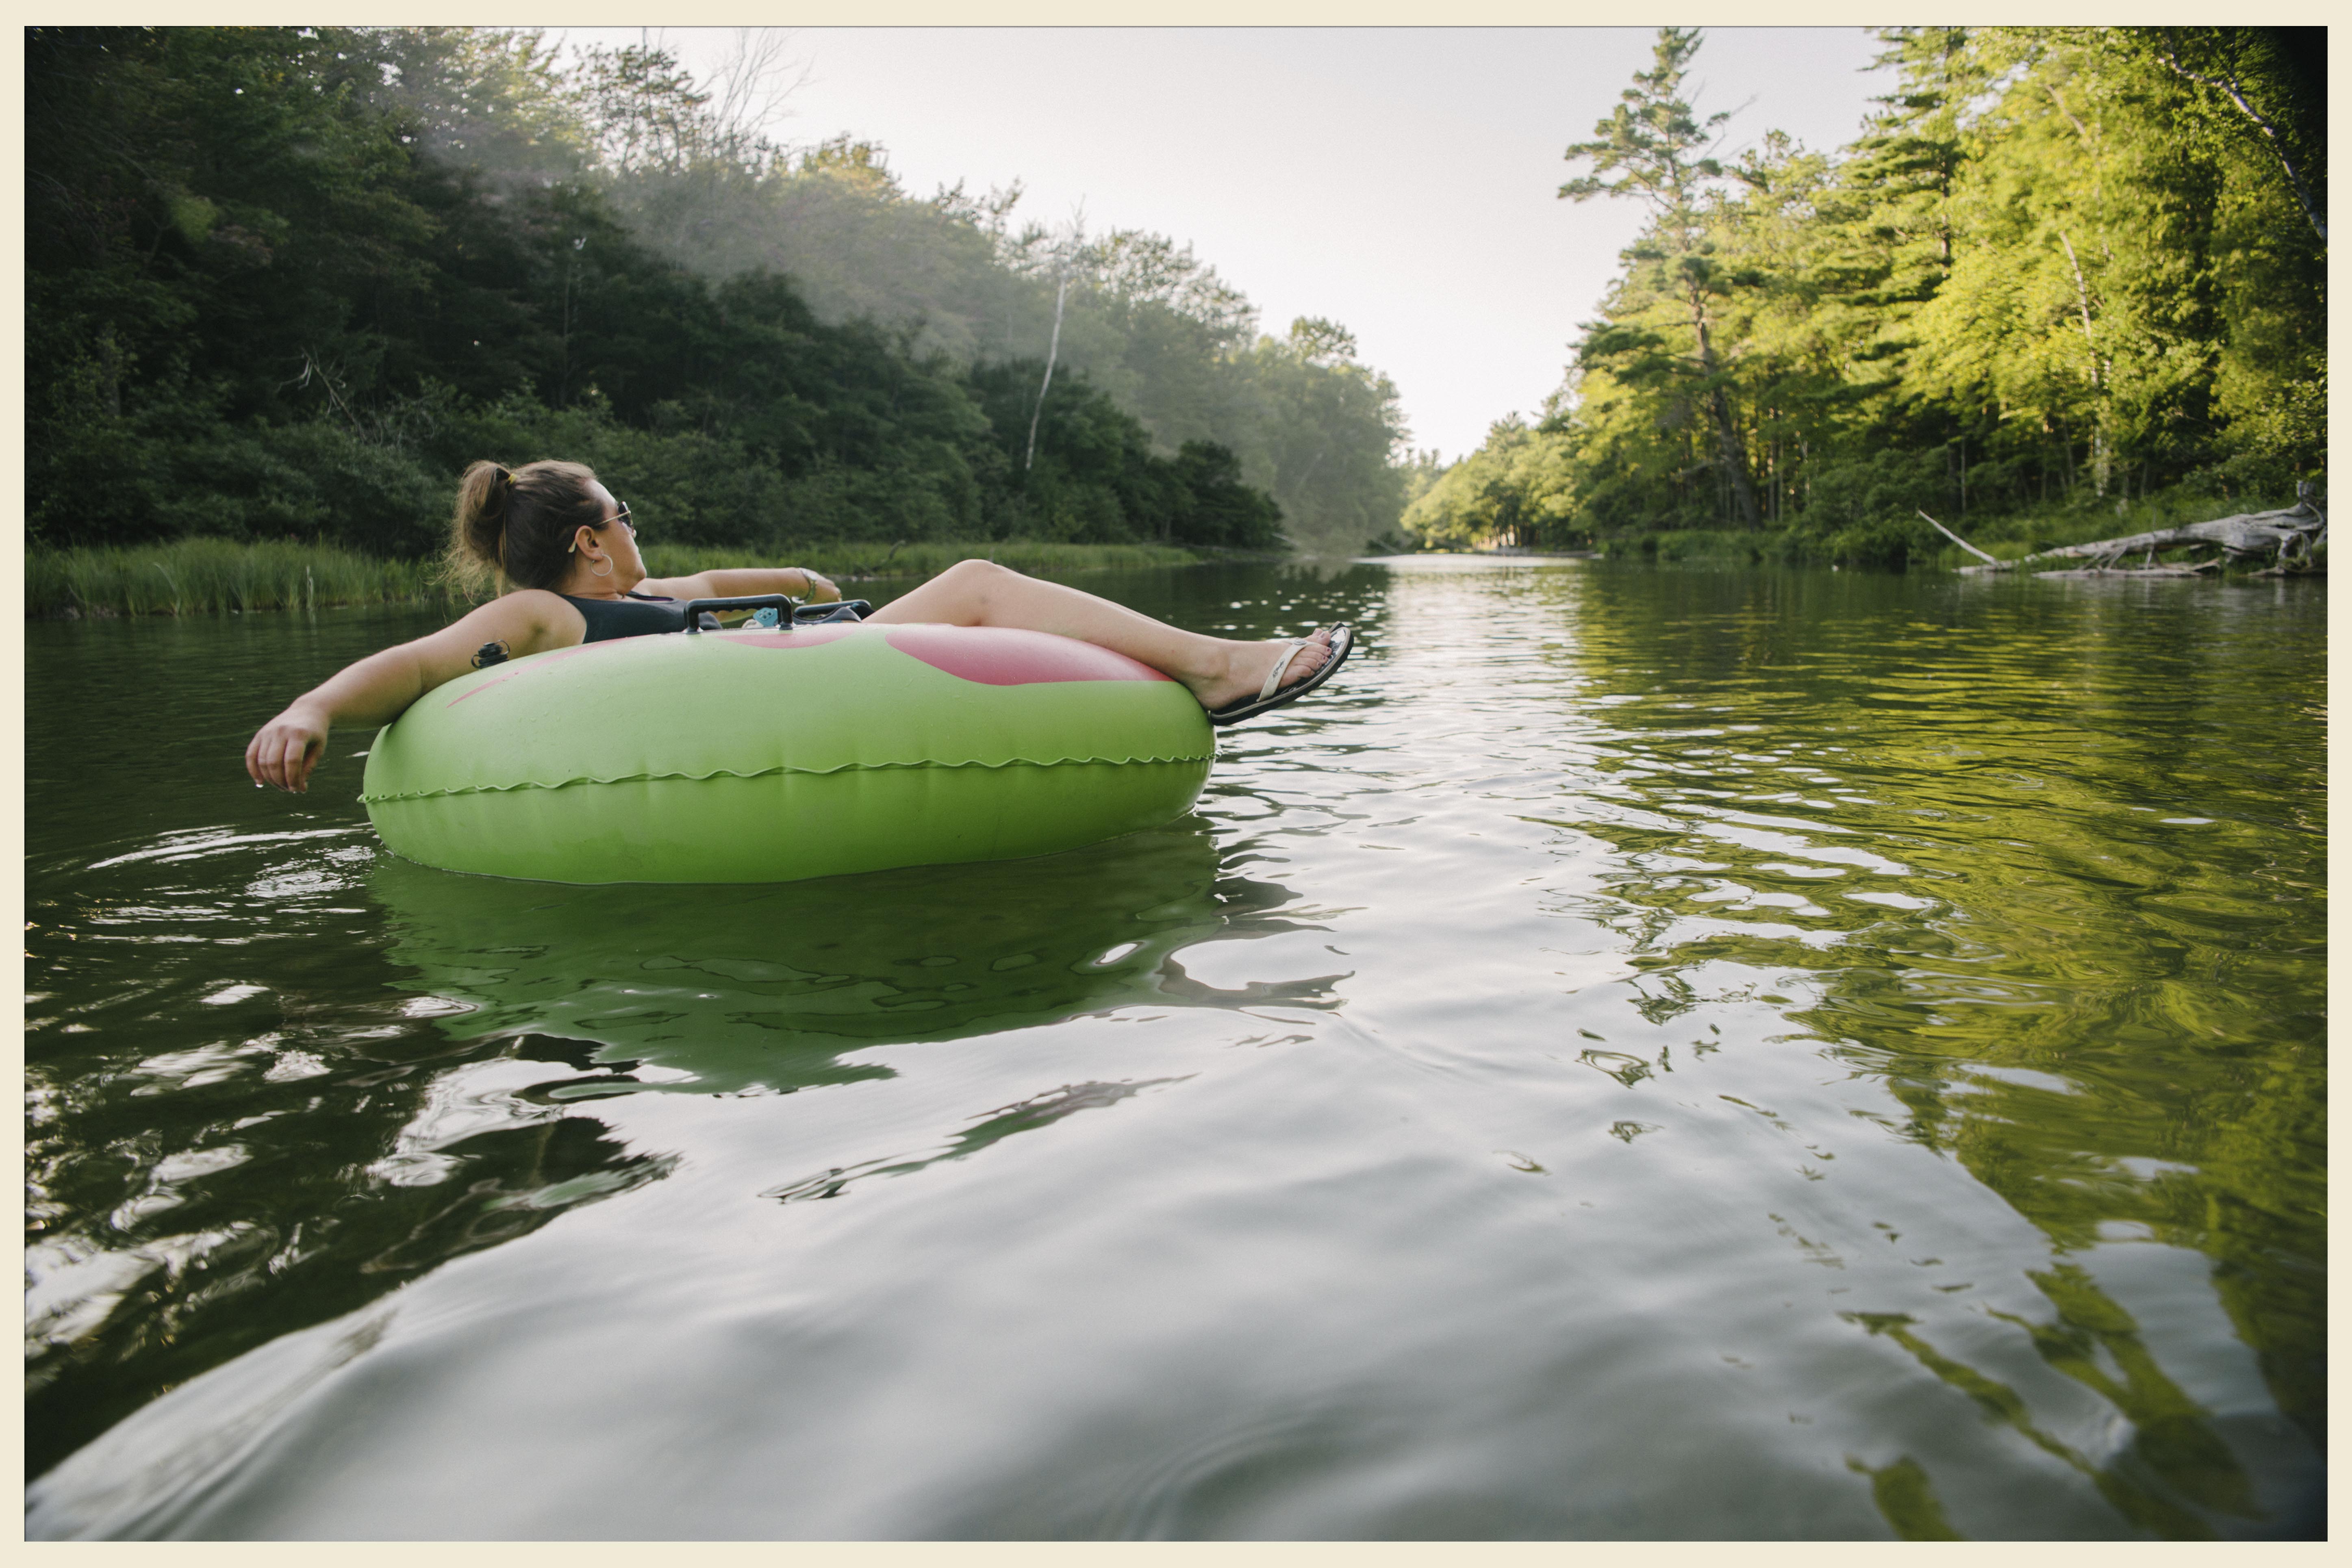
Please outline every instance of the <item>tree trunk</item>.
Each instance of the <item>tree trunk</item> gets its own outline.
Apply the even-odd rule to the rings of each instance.
[[[1759,510],[1746,468],[1743,450],[1733,422],[1727,400],[1719,384],[1710,384],[1708,398],[1723,461],[1736,498],[1743,526],[1753,531],[1760,526]],[[1689,300],[1703,374],[1713,384],[1717,370],[1703,302],[1694,289]]]
[[[1724,450],[1724,468],[1731,477],[1731,492],[1740,503],[1740,521],[1753,529],[1762,523],[1757,514],[1757,491],[1748,480],[1748,455],[1740,447],[1740,435],[1731,421],[1731,402],[1718,384],[1707,389],[1707,403],[1715,411],[1715,438]],[[1707,342],[1707,324],[1698,321],[1698,359],[1710,379],[1715,378],[1715,353]]]
[[[2241,515],[2041,551],[2017,560],[1959,568],[1964,573],[2009,571],[2037,562],[2084,558],[2106,565],[2135,550],[2149,552],[2189,544],[2211,544],[2231,558],[2273,551],[2282,552],[2300,543],[2306,552],[2325,534],[2326,517],[2308,493],[2299,493],[2297,506],[2285,510]],[[1927,521],[1973,554],[1985,555],[1930,518]]]

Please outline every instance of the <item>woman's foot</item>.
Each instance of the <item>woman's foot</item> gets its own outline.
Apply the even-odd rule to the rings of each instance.
[[[1224,667],[1213,674],[1181,679],[1203,707],[1212,713],[1260,694],[1268,675],[1288,655],[1277,690],[1309,679],[1329,657],[1330,629],[1319,628],[1293,651],[1293,639],[1225,642]]]

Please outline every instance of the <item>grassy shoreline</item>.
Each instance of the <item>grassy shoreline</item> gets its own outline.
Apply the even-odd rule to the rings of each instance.
[[[136,616],[219,614],[415,602],[464,603],[469,598],[443,581],[438,561],[383,560],[329,544],[196,538],[150,546],[62,550],[32,545],[26,553],[26,618],[106,618]],[[843,583],[929,576],[961,560],[982,557],[1037,576],[1198,564],[1202,554],[1160,544],[1099,545],[1024,541],[972,543],[819,544],[797,549],[787,561],[749,551],[655,544],[645,550],[647,564],[658,575],[680,575],[716,567],[802,564]]]
[[[1948,516],[1941,520],[1985,552],[2001,561],[2016,561],[2041,550],[2294,506],[2294,497],[2252,496],[2231,500],[2174,490],[2128,501],[2090,504],[2078,500],[1991,516]],[[1662,530],[1601,538],[1595,546],[1605,558],[1707,565],[1769,564],[1792,566],[1839,564],[1882,570],[1893,564],[1868,547],[1873,541],[1809,534],[1794,527],[1780,529]],[[1881,534],[1905,533],[1906,559],[1895,569],[1947,571],[1975,563],[1975,557],[1931,532],[1922,522],[1881,529]]]

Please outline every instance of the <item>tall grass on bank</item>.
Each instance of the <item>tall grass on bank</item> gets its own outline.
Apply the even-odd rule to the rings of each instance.
[[[1107,570],[1197,565],[1202,555],[1185,549],[1154,544],[1090,544],[1048,542],[982,542],[966,543],[931,542],[894,544],[833,542],[787,547],[774,553],[721,547],[699,547],[648,542],[642,549],[649,573],[666,578],[716,569],[769,566],[802,566],[839,581],[860,579],[927,578],[964,559],[986,559],[1035,576]]]
[[[1605,540],[1599,547],[1602,557],[1616,560],[1654,559],[1659,562],[1685,563],[1713,566],[1740,566],[1761,563],[1790,564],[1805,560],[1802,544],[1787,531],[1765,529],[1750,531],[1732,530],[1665,530]]]
[[[37,617],[208,614],[429,600],[462,602],[468,597],[443,582],[438,561],[383,560],[325,544],[195,538],[147,547],[58,550],[34,546],[26,557],[26,614]],[[777,553],[651,543],[644,550],[649,571],[660,577],[727,567],[801,565],[845,583],[872,578],[926,578],[965,558],[991,559],[1031,574],[1057,575],[1108,570],[1193,565],[1202,558],[1188,550],[1150,544],[1114,545],[1014,541],[992,543],[824,544]]]
[[[274,541],[250,542],[196,538],[144,547],[58,550],[29,548],[26,560],[26,614],[33,616],[220,614],[231,611],[320,607],[449,597],[435,561],[381,560],[331,545]]]

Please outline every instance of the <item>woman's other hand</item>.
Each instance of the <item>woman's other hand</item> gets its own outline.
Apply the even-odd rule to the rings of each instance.
[[[257,731],[245,752],[247,770],[258,788],[265,784],[291,793],[307,793],[308,779],[322,755],[331,724],[316,709],[299,700]]]
[[[805,586],[801,596],[811,602],[836,602],[842,597],[839,589],[831,580],[806,568],[800,568],[801,573],[805,580]]]

